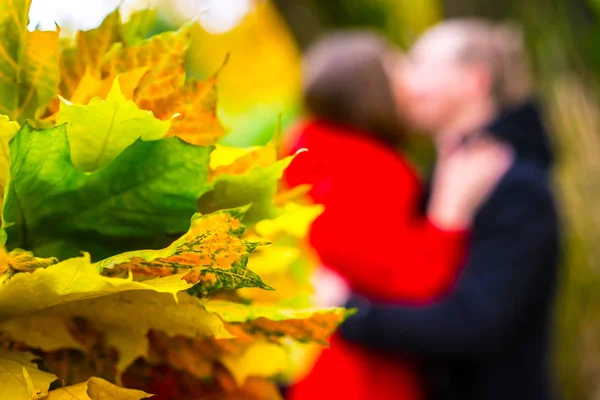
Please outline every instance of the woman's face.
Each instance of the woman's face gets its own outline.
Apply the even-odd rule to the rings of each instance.
[[[407,119],[406,111],[407,103],[408,105],[407,92],[405,86],[406,82],[404,80],[405,56],[399,52],[394,52],[386,57],[384,61],[384,66],[389,76],[389,80],[391,84],[391,88],[394,100],[396,104],[396,110],[403,119]]]

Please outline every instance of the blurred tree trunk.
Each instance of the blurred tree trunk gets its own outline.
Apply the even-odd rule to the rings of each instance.
[[[497,19],[502,19],[507,17],[510,13],[511,5],[511,1],[507,0],[503,1],[473,0],[443,0],[445,16],[448,18],[456,18],[477,16],[478,17],[485,16],[486,18]]]
[[[316,8],[313,5],[311,1],[285,0],[273,0],[273,3],[287,23],[301,49],[305,50],[309,44],[313,42],[325,29],[324,23]]]
[[[412,42],[423,30],[440,20],[442,15],[441,3],[437,0],[302,0],[272,0],[287,22],[295,36],[300,47],[304,49],[320,35],[328,30],[353,28],[358,29],[372,29],[384,34],[395,43],[405,46]]]

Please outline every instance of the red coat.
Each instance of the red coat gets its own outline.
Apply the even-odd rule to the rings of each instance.
[[[305,147],[310,151],[299,154],[286,172],[285,179],[289,186],[312,184],[310,195],[314,201],[325,205],[326,210],[312,225],[309,240],[324,264],[345,278],[353,290],[372,299],[421,303],[430,301],[450,288],[455,280],[466,243],[466,232],[449,232],[438,229],[418,212],[423,189],[416,173],[397,152],[361,133],[320,121],[305,123],[293,138],[289,153]],[[290,400],[347,399],[389,399],[416,400],[424,398],[415,365],[406,360],[376,353],[345,342],[339,337],[333,336],[330,348],[323,351],[311,373],[290,390]]]

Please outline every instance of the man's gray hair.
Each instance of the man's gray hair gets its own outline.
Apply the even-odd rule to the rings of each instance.
[[[457,19],[439,24],[429,32],[438,35],[455,34],[460,37],[460,44],[457,51],[459,61],[467,63],[482,63],[491,70],[493,80],[492,85],[493,94],[500,107],[509,107],[518,105],[526,101],[531,96],[533,89],[533,80],[530,62],[526,48],[523,33],[519,26],[509,23],[498,23],[477,19]]]

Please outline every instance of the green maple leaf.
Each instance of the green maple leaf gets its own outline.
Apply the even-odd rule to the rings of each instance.
[[[47,104],[57,93],[60,76],[58,65],[58,31],[39,31],[31,32],[27,30],[28,16],[31,0],[0,0],[0,31],[2,35],[0,42],[0,112],[21,123],[28,119],[33,117],[37,109]]]
[[[65,125],[45,130],[37,130],[26,124],[10,143],[11,160],[10,169],[11,180],[7,189],[3,212],[3,220],[7,249],[21,248],[33,251],[37,256],[64,259],[78,254],[83,250],[91,252],[95,259],[142,247],[164,246],[172,241],[166,236],[187,231],[190,217],[195,211],[196,199],[208,190],[207,175],[210,147],[198,147],[187,144],[176,138],[148,141],[138,140],[119,155],[114,161],[92,173],[81,172],[72,164]],[[152,242],[156,237],[159,243]]]
[[[147,8],[142,10],[137,11],[131,14],[126,22],[121,27],[123,42],[128,46],[138,45],[146,39],[152,36],[157,27],[157,24],[160,24],[159,15],[156,9]]]
[[[123,150],[131,145],[140,137],[145,140],[156,140],[164,137],[170,126],[170,121],[160,121],[153,116],[152,112],[140,110],[133,101],[126,99],[120,89],[119,79],[116,78],[106,100],[94,97],[88,105],[74,104],[66,101],[62,101],[57,118],[57,124],[68,123],[68,135],[73,163],[80,171],[91,172],[106,165],[116,158]]]
[[[241,174],[233,174],[225,173],[216,177],[213,181],[213,190],[202,196],[198,201],[198,210],[202,213],[210,213],[217,210],[240,207],[251,204],[244,219],[245,225],[252,225],[264,219],[276,217],[278,213],[273,198],[277,191],[278,185],[283,173],[295,157],[291,156],[266,166],[256,166]]]
[[[9,153],[9,143],[19,129],[19,124],[13,121],[10,121],[8,117],[0,114],[0,198],[2,198],[7,183],[9,170],[9,162],[10,158]]]

